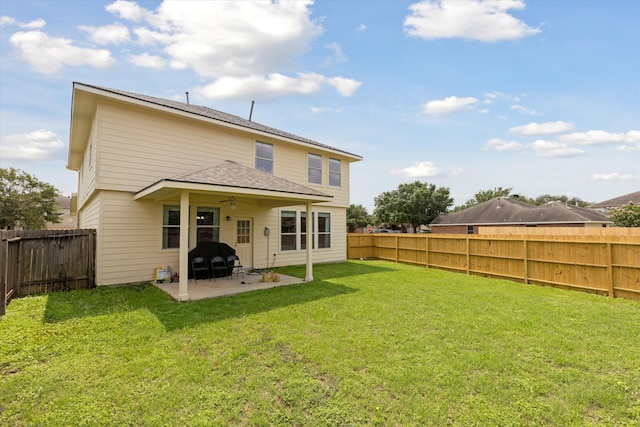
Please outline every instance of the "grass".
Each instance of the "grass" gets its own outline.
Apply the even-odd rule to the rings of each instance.
[[[57,293],[13,300],[0,324],[0,425],[87,426],[111,425],[190,426],[264,425],[337,426],[343,425],[424,426],[640,425],[640,303],[378,261],[356,261],[315,267],[316,281],[210,300],[177,303],[150,284]],[[284,274],[304,277],[304,267],[279,269]]]

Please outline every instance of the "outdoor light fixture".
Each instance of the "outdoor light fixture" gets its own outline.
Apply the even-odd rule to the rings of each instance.
[[[229,221],[231,221],[231,216],[226,216],[226,220]]]
[[[235,210],[236,206],[236,204],[235,200],[231,200],[230,203],[230,208],[231,210]]]

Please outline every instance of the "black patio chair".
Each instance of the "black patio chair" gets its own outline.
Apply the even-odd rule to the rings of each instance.
[[[244,278],[243,265],[242,265],[238,256],[236,255],[230,255],[227,259],[227,265],[230,271],[230,279],[232,278],[234,270],[236,273],[236,277],[239,277],[239,274],[242,274],[243,280]]]
[[[210,274],[208,266],[204,258],[202,257],[194,257],[191,261],[191,267],[194,280],[197,283],[198,278],[206,277],[210,282]]]
[[[211,261],[211,270],[214,278],[214,282],[216,281],[216,277],[223,277],[229,275],[229,270],[227,264],[224,258],[220,256],[214,256]]]

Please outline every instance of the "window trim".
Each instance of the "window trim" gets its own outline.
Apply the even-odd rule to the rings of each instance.
[[[274,174],[274,153],[275,149],[273,144],[261,141],[255,141],[254,159],[254,163],[255,169],[261,170],[270,174]],[[258,146],[270,147],[271,158],[264,157],[258,156]],[[270,171],[268,171],[259,167],[258,164],[259,160],[266,163],[267,161],[270,165]]]
[[[168,233],[170,229],[178,229],[178,236],[179,238],[180,222],[180,205],[164,204],[163,203],[161,213],[162,217],[161,221],[162,225],[161,230],[161,246],[162,250],[166,250],[179,249],[179,239],[177,246],[169,246],[169,237],[170,237]],[[168,214],[173,211],[178,212],[178,224],[168,224],[170,217]]]
[[[323,181],[323,156],[315,153],[308,153],[307,158],[307,173],[308,171],[307,182],[310,184],[322,185]],[[319,181],[317,182],[311,180],[311,171],[319,171]],[[319,160],[319,167],[313,166],[311,164],[311,158]]]
[[[281,252],[289,252],[298,250],[298,232],[299,228],[298,223],[298,217],[299,219],[298,211],[292,210],[281,210],[279,216],[280,227],[279,240],[279,247]],[[284,214],[293,214],[294,222],[293,228],[293,232],[283,232],[283,222]],[[286,236],[293,236],[293,243],[292,247],[284,247],[283,242],[283,238]]]
[[[329,185],[333,187],[340,188],[342,187],[342,163],[340,159],[330,158],[329,159]],[[334,177],[337,176],[338,181],[337,185],[332,183],[332,177]],[[338,169],[337,171],[332,170],[332,163],[335,164],[337,163]]]
[[[303,252],[307,250],[307,243],[309,240],[309,224],[306,220],[306,210],[291,210],[283,209],[279,211],[280,232],[279,239],[280,251],[289,253],[294,252]],[[320,212],[312,211],[311,230],[311,234],[312,250],[329,250],[332,248],[331,243],[331,237],[332,233],[331,226],[331,212]],[[284,213],[295,214],[295,232],[282,233],[282,219]],[[284,236],[294,236],[295,248],[291,248],[283,249],[282,242]],[[327,229],[319,233],[319,218],[326,218],[326,223]],[[320,246],[321,239],[327,246]],[[304,232],[303,229],[303,219],[304,221]]]

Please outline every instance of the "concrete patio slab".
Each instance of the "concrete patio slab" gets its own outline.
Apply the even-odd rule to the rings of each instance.
[[[236,294],[270,288],[295,284],[305,283],[304,279],[279,274],[280,281],[276,282],[262,282],[262,275],[250,274],[245,273],[245,277],[237,277],[234,275],[231,279],[227,277],[208,280],[189,280],[188,286],[189,300],[198,300]],[[158,283],[153,282],[155,286],[169,294],[173,298],[178,300],[179,287],[177,282],[171,283],[170,282]]]

